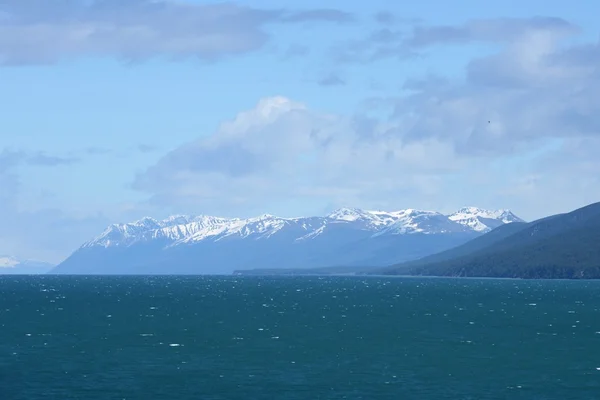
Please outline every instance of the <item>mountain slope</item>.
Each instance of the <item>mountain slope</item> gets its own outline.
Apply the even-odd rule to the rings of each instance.
[[[15,257],[9,256],[0,256],[0,275],[16,275],[43,274],[49,272],[54,266],[53,264],[29,260],[21,260]]]
[[[132,223],[111,225],[101,235],[86,243],[51,272],[70,274],[176,274],[231,273],[235,270],[258,268],[318,268],[336,265],[374,265],[381,266],[421,257],[459,245],[490,230],[495,225],[521,220],[509,212],[477,210],[470,216],[463,212],[458,219],[435,212],[410,209],[392,212],[342,208],[324,217],[284,218],[267,215],[245,219],[230,219],[207,216],[175,216],[159,221],[148,217]]]
[[[425,258],[419,262],[397,265],[384,269],[384,273],[449,276],[532,278],[600,278],[600,203],[595,203],[568,213],[552,216],[523,225],[505,226],[492,231],[458,248]]]
[[[402,271],[407,272],[416,267],[434,263],[446,261],[470,255],[486,249],[490,246],[497,243],[519,231],[526,228],[529,224],[524,222],[516,222],[503,225],[487,233],[458,246],[451,248],[448,250],[396,265],[379,270],[382,274],[391,273],[397,274]]]

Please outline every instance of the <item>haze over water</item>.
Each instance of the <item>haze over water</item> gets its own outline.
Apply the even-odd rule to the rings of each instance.
[[[596,399],[600,393],[600,281],[541,281],[450,279],[326,277],[19,277],[0,277],[0,399],[70,399],[462,399]]]

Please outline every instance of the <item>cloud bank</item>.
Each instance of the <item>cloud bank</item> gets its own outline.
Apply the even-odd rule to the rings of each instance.
[[[464,79],[453,80],[443,76],[428,76],[405,81],[404,94],[371,101],[393,109],[386,120],[358,116],[330,115],[284,97],[264,98],[253,108],[224,123],[212,136],[181,146],[137,178],[133,186],[152,195],[156,204],[198,207],[210,211],[260,209],[263,204],[330,201],[335,204],[362,204],[389,206],[395,204],[441,205],[458,203],[468,197],[471,201],[520,208],[527,217],[562,211],[600,199],[600,156],[600,80],[598,43],[574,44],[570,41],[579,30],[566,21],[553,18],[472,20],[461,26],[417,27],[408,35],[389,41],[402,53],[409,51],[425,52],[433,46],[452,43],[459,45],[476,41],[496,46],[494,53],[468,61]],[[375,41],[373,52],[382,51],[380,42]]]
[[[192,57],[205,60],[214,60],[227,56],[258,50],[266,43],[269,37],[265,29],[270,24],[317,22],[337,23],[350,22],[354,18],[349,14],[335,9],[319,9],[295,11],[257,9],[229,3],[205,4],[179,1],[157,0],[97,0],[93,1],[1,0],[0,5],[0,64],[8,65],[41,64],[84,56],[116,57],[128,61],[139,61],[161,56],[173,60],[186,59]]]
[[[199,204],[214,212],[227,212],[261,208],[261,204],[326,198],[336,202],[357,202],[362,196],[372,200],[385,197],[382,192],[389,191],[396,193],[426,184],[427,177],[456,168],[457,162],[448,146],[433,140],[404,144],[393,128],[366,118],[351,118],[314,111],[302,104],[280,96],[262,99],[253,109],[238,114],[234,119],[223,124],[215,134],[208,138],[184,145],[165,156],[159,163],[137,178],[134,187],[151,193],[158,204],[185,206]],[[415,172],[404,179],[398,179],[398,172],[404,170]],[[439,162],[433,164],[428,161],[428,153]]]

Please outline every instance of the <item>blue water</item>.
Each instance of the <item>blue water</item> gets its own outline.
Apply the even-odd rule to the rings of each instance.
[[[600,281],[540,281],[404,278],[232,277],[42,277],[0,277],[0,400],[73,399],[526,399],[600,399]]]

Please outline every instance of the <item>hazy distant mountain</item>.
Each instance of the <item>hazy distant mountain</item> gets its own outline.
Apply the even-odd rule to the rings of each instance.
[[[381,266],[421,257],[459,245],[502,224],[523,221],[507,210],[491,211],[470,207],[449,215],[436,212],[411,209],[391,212],[342,208],[326,216],[318,217],[283,218],[267,215],[245,219],[231,219],[209,216],[173,216],[161,221],[147,217],[132,223],[111,225],[102,234],[85,244],[51,272],[54,273],[77,274],[174,274],[230,273],[240,269],[265,268],[314,268],[336,265],[370,265]]]
[[[464,244],[455,248],[414,261],[407,262],[378,270],[378,273],[447,276],[491,277],[534,278],[600,278],[600,203],[595,203],[568,213],[550,216],[530,223],[520,223],[502,226]]]
[[[15,257],[9,256],[0,256],[0,274],[43,274],[49,272],[55,265],[48,263],[29,260],[21,260]]]

